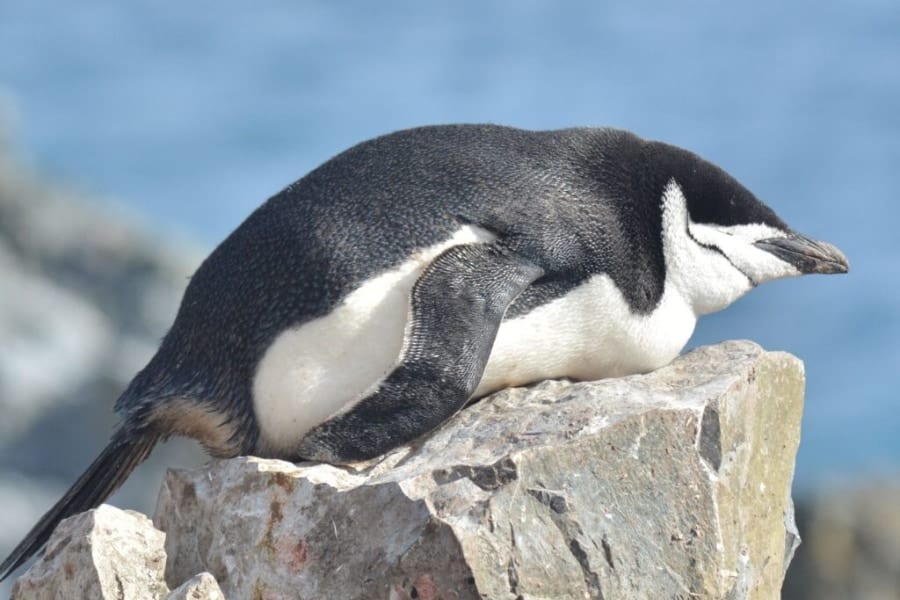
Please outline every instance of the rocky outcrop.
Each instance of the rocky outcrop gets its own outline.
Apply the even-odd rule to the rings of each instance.
[[[503,391],[471,407],[413,448],[403,448],[360,470],[247,458],[214,463],[202,469],[171,472],[164,484],[153,523],[167,533],[167,578],[171,586],[202,570],[214,574],[228,598],[672,598],[776,598],[797,540],[789,497],[802,408],[803,370],[799,361],[786,354],[765,352],[752,343],[736,342],[700,349],[649,375],[591,383],[545,382],[533,387]]]
[[[160,495],[153,523],[165,533],[165,559],[148,523],[122,512],[123,530],[115,532],[107,507],[68,520],[56,533],[44,558],[17,584],[17,598],[57,598],[84,589],[108,590],[112,580],[117,598],[130,598],[126,581],[145,586],[145,598],[187,597],[266,598],[512,598],[776,598],[798,539],[789,495],[803,399],[803,367],[797,359],[783,353],[767,353],[751,342],[730,342],[697,350],[652,374],[590,383],[547,381],[529,388],[505,390],[467,408],[438,431],[411,447],[401,448],[372,463],[350,468],[243,457],[195,469],[170,471]],[[73,534],[79,528],[103,533]],[[163,560],[166,584],[161,583]]]
[[[592,383],[546,382],[527,388],[502,391],[466,409],[433,435],[356,469],[248,458],[214,462],[200,469],[171,471],[160,494],[154,524],[166,534],[166,587],[148,591],[147,598],[164,598],[169,588],[213,585],[208,577],[193,579],[199,573],[210,572],[227,598],[498,598],[776,598],[797,540],[789,494],[802,410],[803,370],[800,361],[783,353],[767,353],[750,342],[731,342],[694,351],[653,374]],[[91,570],[91,559],[60,561],[66,545],[58,532],[49,552],[31,571],[58,575],[33,579],[72,593],[64,576],[67,563]],[[131,552],[141,570],[146,561],[141,552]]]

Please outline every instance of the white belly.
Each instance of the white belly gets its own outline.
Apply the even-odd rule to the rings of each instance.
[[[336,413],[346,409],[367,396],[398,364],[409,314],[411,290],[424,268],[443,251],[456,245],[492,241],[495,237],[483,229],[466,225],[446,240],[422,250],[400,265],[365,282],[345,298],[330,314],[281,333],[266,351],[257,367],[253,383],[254,408],[264,445],[273,451],[293,449],[304,434]]]
[[[649,315],[636,315],[631,312],[623,296],[608,276],[599,274],[564,296],[515,319],[505,321],[500,329],[484,374],[474,396],[478,397],[495,390],[545,379],[565,377],[588,380],[645,372],[661,367],[674,359],[690,338],[696,322],[696,316],[679,294],[668,285],[657,309]]]
[[[411,289],[425,267],[441,252],[455,245],[493,240],[490,233],[467,225],[445,241],[419,252],[401,265],[370,280],[349,295],[330,314],[281,333],[269,347],[258,365],[253,384],[254,407],[264,446],[273,451],[291,449],[311,429],[370,395],[399,362],[410,310]],[[590,379],[647,371],[665,364],[675,357],[692,333],[696,318],[676,293],[667,292],[659,308],[650,316],[632,316],[623,297],[608,277],[598,275],[562,298],[502,324],[483,377],[474,396],[505,387],[524,384],[548,378],[568,377]]]

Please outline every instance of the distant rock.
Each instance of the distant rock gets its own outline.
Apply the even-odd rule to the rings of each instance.
[[[788,574],[783,595],[784,600],[843,600],[849,598],[871,600],[897,600],[900,596],[900,484],[895,480],[869,483],[855,487],[843,486],[805,500],[798,505],[797,515],[804,532],[804,544]]]

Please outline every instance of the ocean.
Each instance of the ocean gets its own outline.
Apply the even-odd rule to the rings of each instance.
[[[430,123],[492,122],[537,129],[606,124],[684,146],[725,167],[802,233],[837,244],[850,257],[851,273],[843,277],[810,277],[764,285],[727,310],[702,319],[690,346],[731,338],[751,338],[767,348],[790,351],[805,360],[808,386],[796,485],[805,490],[872,475],[900,473],[900,165],[900,4],[887,0],[826,3],[763,1],[741,5],[693,1],[679,3],[552,1],[422,3],[378,2],[157,3],[148,1],[64,3],[36,0],[0,3],[0,116],[10,144],[39,172],[147,220],[154,228],[213,247],[263,200],[341,150],[361,140],[396,129]]]

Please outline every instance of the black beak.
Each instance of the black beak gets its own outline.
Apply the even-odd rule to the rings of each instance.
[[[815,241],[798,234],[792,233],[786,237],[761,240],[753,244],[757,247],[767,251],[779,258],[795,266],[801,273],[808,274],[815,273],[826,274],[847,273],[849,269],[849,264],[845,255],[836,247],[828,243]]]

